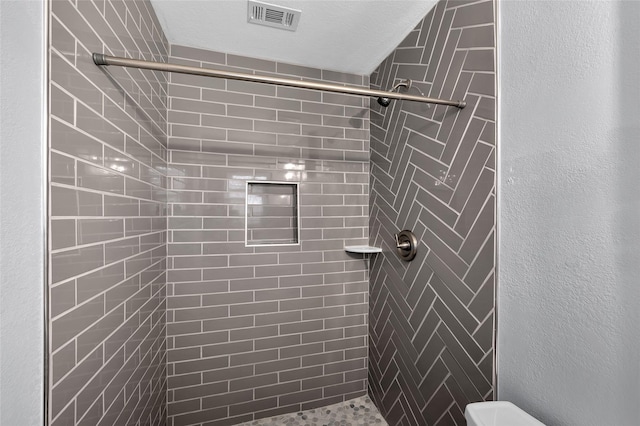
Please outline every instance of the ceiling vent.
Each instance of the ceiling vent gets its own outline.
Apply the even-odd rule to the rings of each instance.
[[[291,31],[295,31],[298,25],[301,12],[302,11],[281,6],[250,0],[248,3],[248,22],[261,25],[283,29]]]

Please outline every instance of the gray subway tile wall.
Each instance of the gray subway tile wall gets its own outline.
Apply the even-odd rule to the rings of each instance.
[[[169,169],[168,318],[168,401],[169,425],[230,424],[327,405],[367,393],[367,324],[368,262],[363,256],[344,253],[344,245],[368,242],[368,100],[357,97],[332,97],[315,91],[226,80],[176,75],[169,76]],[[300,242],[292,245],[245,247],[246,181],[274,181],[299,184]],[[368,86],[368,78],[172,45],[170,62],[248,72],[276,74],[291,78],[300,78]],[[278,216],[291,213],[291,194],[274,194],[267,200],[269,205],[253,206],[252,215],[263,213],[257,225],[291,227],[291,217],[282,222]],[[281,236],[263,234],[266,240]]]
[[[401,79],[410,78],[427,96],[467,100],[468,106],[462,109],[394,101],[386,110],[372,102],[371,119],[371,242],[383,248],[383,253],[372,260],[370,271],[369,376],[370,395],[390,425],[420,425],[465,424],[463,413],[466,403],[493,399],[495,258],[495,29],[493,1],[472,2],[452,0],[441,0],[370,77],[372,88],[388,89]],[[395,254],[393,234],[403,229],[412,229],[419,241],[418,256],[410,263],[400,261]]]
[[[165,424],[167,415],[166,392],[166,175],[166,130],[167,80],[165,75],[147,71],[103,70],[92,64],[91,53],[95,51],[150,60],[167,61],[168,45],[150,3],[116,0],[107,2],[55,0],[51,3],[50,206],[50,370],[50,425]]]

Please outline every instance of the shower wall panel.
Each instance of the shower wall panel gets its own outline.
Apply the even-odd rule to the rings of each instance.
[[[166,62],[168,45],[150,4],[145,1],[78,1],[56,0],[51,2],[50,164],[49,281],[50,285],[49,374],[49,417],[52,425],[166,424],[166,155],[166,76],[161,73],[120,68],[102,69],[92,64],[91,51]]]
[[[374,259],[371,266],[369,380],[372,397],[391,425],[465,424],[463,413],[466,403],[493,399],[495,255],[495,27],[493,2],[440,1],[372,75],[372,88],[388,88],[401,79],[414,79],[413,93],[420,91],[432,97],[466,99],[468,106],[464,109],[395,101],[386,110],[374,104],[371,114],[372,187],[371,196],[371,241],[383,247],[384,253]],[[395,253],[393,233],[409,228],[418,236],[418,256],[412,262],[402,262]]]
[[[366,393],[368,282],[367,260],[361,255],[349,255],[343,251],[345,244],[362,244],[368,242],[369,126],[368,99],[285,87],[173,74],[169,83],[170,110],[168,325],[169,425],[227,425],[334,403]],[[245,245],[245,186],[248,180],[300,183],[300,245],[251,247]],[[170,61],[175,63],[368,86],[368,78],[172,45]],[[284,226],[276,217],[261,222],[261,228]],[[277,215],[277,199],[271,197],[268,208]]]

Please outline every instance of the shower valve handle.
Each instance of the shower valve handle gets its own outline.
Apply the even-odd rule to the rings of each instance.
[[[416,257],[418,242],[416,236],[409,230],[406,229],[396,234],[394,234],[396,246],[396,251],[402,260],[409,261]]]
[[[410,250],[411,248],[411,243],[408,241],[399,242],[399,234],[394,234],[396,244],[396,248],[403,250]]]

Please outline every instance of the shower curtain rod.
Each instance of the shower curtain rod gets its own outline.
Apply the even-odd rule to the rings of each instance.
[[[379,97],[428,103],[463,108],[467,105],[465,101],[446,100],[386,91],[367,89],[358,87],[305,81],[257,75],[180,65],[141,60],[138,60],[93,53],[93,60],[96,65],[107,66],[111,65],[161,71],[230,79],[286,86],[348,94],[375,97]]]

